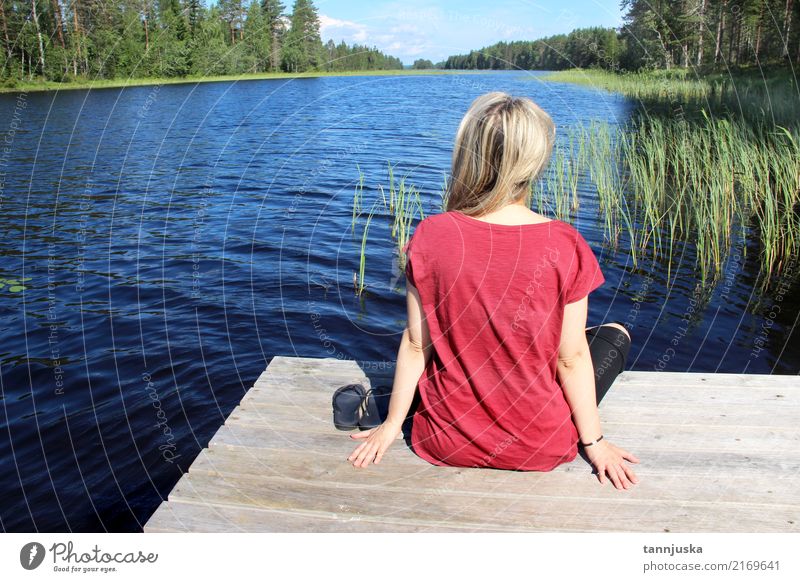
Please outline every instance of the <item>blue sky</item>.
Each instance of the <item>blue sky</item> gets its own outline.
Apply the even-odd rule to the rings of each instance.
[[[530,40],[589,26],[621,26],[622,18],[619,0],[540,0],[534,1],[512,0],[415,0],[393,1],[371,0],[315,0],[320,15],[322,39],[377,46],[382,51],[399,58],[406,64],[411,64],[415,59],[426,58],[436,62],[454,54],[460,54],[505,40]],[[294,0],[284,0],[289,11]]]

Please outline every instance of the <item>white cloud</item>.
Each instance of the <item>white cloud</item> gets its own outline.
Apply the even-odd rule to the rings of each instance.
[[[415,46],[411,46],[401,42],[394,42],[387,47],[385,51],[392,55],[413,56],[418,56],[427,52],[427,47],[417,45]]]
[[[320,14],[320,32],[324,43],[330,39],[337,43],[343,40],[349,44],[356,43],[376,47],[386,54],[398,57],[408,65],[418,58],[429,58],[435,62],[453,54],[460,54],[503,40],[533,39],[539,36],[529,24],[530,20],[519,16],[504,18],[500,16],[464,13],[457,10],[447,10],[422,4],[414,6],[419,0],[408,0],[409,5],[384,4],[379,11],[366,13],[363,21],[352,21]]]
[[[364,43],[369,37],[367,29],[365,25],[351,21],[333,18],[326,15],[320,14],[319,18],[321,35],[336,41],[343,39],[350,42]]]
[[[320,13],[320,33],[324,42],[330,39],[337,43],[342,40],[350,44],[357,43],[376,47],[383,52],[389,55],[398,57],[407,62],[413,57],[425,54],[428,49],[428,34],[418,26],[412,23],[392,22],[387,30],[386,20],[382,19],[374,26],[352,21],[334,18]]]

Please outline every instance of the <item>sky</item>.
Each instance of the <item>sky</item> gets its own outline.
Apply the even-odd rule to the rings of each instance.
[[[320,16],[322,41],[328,41],[364,44],[399,58],[408,65],[421,58],[429,59],[435,63],[455,54],[461,54],[502,41],[531,40],[590,26],[618,27],[623,23],[619,0],[408,0],[401,1],[367,0],[314,0]],[[283,0],[290,12],[293,0]]]

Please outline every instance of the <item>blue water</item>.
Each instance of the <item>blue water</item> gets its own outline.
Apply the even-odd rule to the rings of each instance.
[[[9,531],[138,531],[274,355],[353,358],[364,367],[391,367],[405,322],[404,285],[389,232],[389,215],[380,207],[371,223],[366,276],[369,291],[359,299],[353,292],[353,272],[358,269],[362,223],[351,233],[352,198],[360,167],[364,174],[367,206],[379,197],[378,183],[387,186],[387,161],[421,188],[426,213],[437,212],[456,128],[473,97],[492,89],[530,96],[550,113],[560,129],[594,119],[625,123],[634,107],[627,99],[581,87],[544,82],[528,72],[500,72],[477,75],[330,77],[0,95],[0,125],[7,149],[0,157],[1,207],[0,279],[15,280],[24,290],[0,280],[0,388],[0,528]],[[752,290],[758,266],[756,239],[737,240],[721,283],[697,287],[692,244],[681,245],[669,282],[663,261],[647,261],[634,269],[627,254],[605,244],[592,186],[585,175],[575,224],[597,252],[608,283],[591,296],[589,322],[625,321],[635,339],[628,368],[642,370],[799,373],[798,335],[791,333],[799,314],[796,277],[763,298]]]

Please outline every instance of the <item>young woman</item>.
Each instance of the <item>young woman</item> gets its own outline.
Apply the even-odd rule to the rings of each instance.
[[[348,459],[358,469],[379,462],[399,434],[419,387],[419,402],[412,421],[411,449],[432,464],[545,472],[576,458],[579,443],[596,469],[601,485],[607,477],[619,489],[628,489],[639,480],[627,462],[638,463],[638,458],[603,438],[597,405],[624,367],[631,341],[626,329],[615,322],[586,329],[588,294],[605,281],[591,248],[575,228],[563,221],[549,219],[530,210],[530,185],[550,159],[556,132],[551,118],[531,100],[494,92],[477,97],[461,122],[456,137],[445,212],[422,219],[405,249],[408,323],[401,339],[388,416],[380,426],[351,436],[362,441]]]

